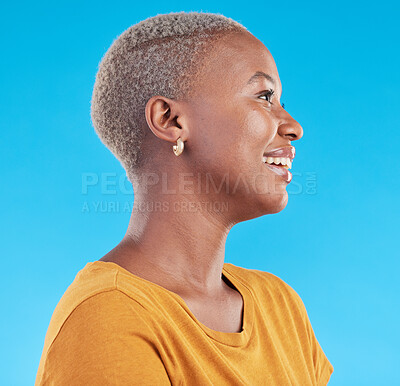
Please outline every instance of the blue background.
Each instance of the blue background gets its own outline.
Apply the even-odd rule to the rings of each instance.
[[[24,2],[1,6],[0,118],[1,226],[1,332],[0,385],[33,385],[42,351],[46,331],[54,308],[70,283],[87,262],[97,260],[116,245],[124,235],[130,216],[128,210],[92,209],[96,202],[128,202],[134,197],[117,187],[114,195],[107,182],[114,184],[125,174],[119,163],[98,139],[90,123],[90,100],[98,63],[114,39],[131,25],[156,14],[183,11],[197,11],[221,13],[243,24],[268,47],[275,59],[283,86],[282,102],[304,128],[304,137],[296,143],[297,155],[293,166],[294,178],[288,189],[290,193],[289,203],[283,212],[236,225],[229,235],[226,250],[226,261],[240,266],[268,271],[282,278],[299,293],[305,304],[316,335],[334,369],[329,385],[400,385],[399,364],[399,278],[398,228],[400,187],[397,149],[400,137],[399,116],[399,6],[394,2],[337,1],[328,3],[289,1],[267,3],[194,1],[149,2],[142,7],[131,1],[68,2]],[[81,178],[97,174],[100,182],[84,191]],[[89,205],[89,212],[83,210],[85,202]]]

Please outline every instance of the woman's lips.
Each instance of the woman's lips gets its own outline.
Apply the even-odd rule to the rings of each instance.
[[[291,159],[292,160],[294,159],[295,155],[295,148],[292,146],[285,146],[283,147],[277,148],[265,153],[264,152],[264,156],[269,157],[286,157]]]
[[[271,164],[266,163],[264,164],[274,172],[280,176],[284,178],[284,180],[288,183],[290,183],[292,179],[292,173],[287,169],[285,167]]]
[[[289,184],[292,179],[292,173],[287,169],[291,167],[291,162],[295,156],[295,148],[292,146],[286,146],[274,149],[264,154],[263,159],[264,163],[274,172],[280,176]],[[287,165],[286,167],[282,165],[277,165],[272,162],[274,157],[278,164],[281,162]]]

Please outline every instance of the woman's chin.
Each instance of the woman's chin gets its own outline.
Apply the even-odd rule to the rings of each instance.
[[[288,194],[285,189],[281,194],[276,193],[272,195],[271,195],[264,200],[265,214],[273,214],[281,212],[286,206],[288,202]]]
[[[286,206],[288,202],[288,195],[285,189],[282,193],[278,193],[262,195],[257,195],[255,200],[251,203],[253,204],[249,206],[251,199],[250,197],[247,198],[247,202],[245,214],[246,219],[241,219],[241,221],[253,219],[259,217],[270,214],[275,214],[281,212]]]

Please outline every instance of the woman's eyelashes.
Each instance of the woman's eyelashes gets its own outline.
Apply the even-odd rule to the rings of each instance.
[[[274,90],[270,89],[268,90],[264,91],[260,94],[259,98],[260,96],[260,98],[264,96],[267,98],[265,100],[272,104],[272,97],[274,93]]]
[[[269,90],[263,91],[259,97],[264,97],[265,95],[266,99],[264,99],[270,103],[270,104],[274,104],[272,102],[272,98],[274,94],[274,90],[270,89]],[[281,106],[284,110],[285,108],[285,104],[283,103],[282,102]]]

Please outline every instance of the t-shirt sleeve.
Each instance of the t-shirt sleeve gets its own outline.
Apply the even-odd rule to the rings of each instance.
[[[334,369],[332,365],[329,361],[322,349],[317,339],[313,330],[310,322],[307,315],[307,327],[309,334],[310,339],[312,348],[313,361],[317,383],[317,385],[323,386],[327,385],[332,374]]]
[[[326,356],[319,343],[316,337],[313,329],[305,306],[302,300],[295,290],[291,287],[289,287],[294,295],[301,310],[303,317],[304,322],[306,326],[308,335],[310,342],[313,362],[316,380],[318,386],[326,386],[334,370],[332,365]]]
[[[162,386],[171,384],[169,377],[157,348],[156,339],[152,330],[141,313],[140,305],[117,289],[97,294],[87,299],[78,305],[67,318],[49,349],[45,361],[43,375],[36,385],[70,386],[89,385],[158,385]]]

